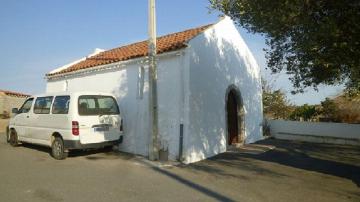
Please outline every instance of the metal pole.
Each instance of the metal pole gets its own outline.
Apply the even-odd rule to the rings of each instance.
[[[149,57],[149,104],[150,124],[151,128],[150,130],[149,153],[149,160],[159,160],[158,139],[158,121],[157,98],[157,78],[156,55],[156,23],[155,4],[155,0],[149,0],[149,41],[148,45]]]

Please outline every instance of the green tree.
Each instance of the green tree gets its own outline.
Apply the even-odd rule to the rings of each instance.
[[[285,94],[280,90],[272,90],[272,88],[267,83],[264,79],[262,79],[263,97],[262,95],[263,101],[263,108],[264,114],[266,118],[277,119],[287,119],[289,116],[291,112],[291,106],[288,101]]]
[[[320,84],[334,85],[335,84],[345,83],[350,93],[359,92],[360,88],[360,0],[278,0],[274,1],[264,0],[209,0],[211,4],[211,8],[218,10],[232,17],[241,26],[253,33],[259,33],[265,35],[267,47],[266,52],[267,64],[274,74],[284,70],[289,75],[294,87],[293,93],[303,92],[305,88],[311,86],[315,88]]]
[[[310,121],[316,114],[317,116],[317,111],[315,107],[316,106],[307,105],[309,104],[305,104],[303,105],[295,108],[295,109],[290,116],[290,119],[293,120],[300,120],[301,118],[305,121]]]
[[[338,112],[338,107],[334,101],[328,98],[325,99],[325,100],[321,102],[322,110],[321,109],[321,114],[326,118],[333,120],[335,120]]]

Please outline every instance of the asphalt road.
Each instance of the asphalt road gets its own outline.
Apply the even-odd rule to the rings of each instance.
[[[78,201],[193,201],[292,201],[315,201],[319,202],[360,201],[360,151],[358,147],[311,144],[273,140],[267,140],[240,150],[229,152],[201,162],[189,165],[183,165],[167,166],[163,164],[149,162],[141,157],[105,150],[72,153],[66,160],[58,161],[51,158],[48,149],[36,146],[26,145],[13,148],[5,143],[3,134],[0,134],[0,201]],[[268,147],[263,145],[269,145],[276,148],[268,151]]]

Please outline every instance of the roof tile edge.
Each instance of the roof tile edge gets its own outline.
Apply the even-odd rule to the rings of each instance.
[[[51,73],[46,74],[46,77],[59,76],[63,74],[94,67],[102,65],[105,65],[113,63],[147,56],[147,40],[143,40],[145,41],[141,41],[129,44],[108,50],[88,58],[85,60],[75,64],[59,72]],[[204,32],[217,23],[213,23],[215,24],[210,24],[173,33],[157,37],[157,41],[164,41],[164,43],[171,39],[175,40],[180,38],[180,40],[166,45],[162,44],[158,44],[158,54],[174,51],[187,47],[186,43],[200,34]],[[108,54],[107,56],[113,54],[118,51],[126,52],[130,48],[134,48],[129,51],[133,53],[122,58],[98,58],[103,55]],[[140,52],[134,53],[133,51],[143,48]],[[96,60],[101,60],[101,59],[105,61],[101,62],[96,62]],[[145,45],[146,52],[143,51]],[[91,61],[95,59],[95,62]]]

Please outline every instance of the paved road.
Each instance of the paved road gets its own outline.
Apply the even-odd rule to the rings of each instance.
[[[132,155],[104,150],[72,153],[70,157],[63,161],[53,160],[49,155],[49,150],[41,147],[26,145],[13,148],[5,143],[3,134],[0,134],[0,201],[78,201],[207,201],[313,201],[325,202],[337,201],[360,201],[360,149],[355,147],[311,144],[273,140],[262,141],[256,146],[252,146],[236,151],[226,153],[205,161],[190,165],[162,166]],[[268,151],[264,145],[276,146],[275,149]]]

